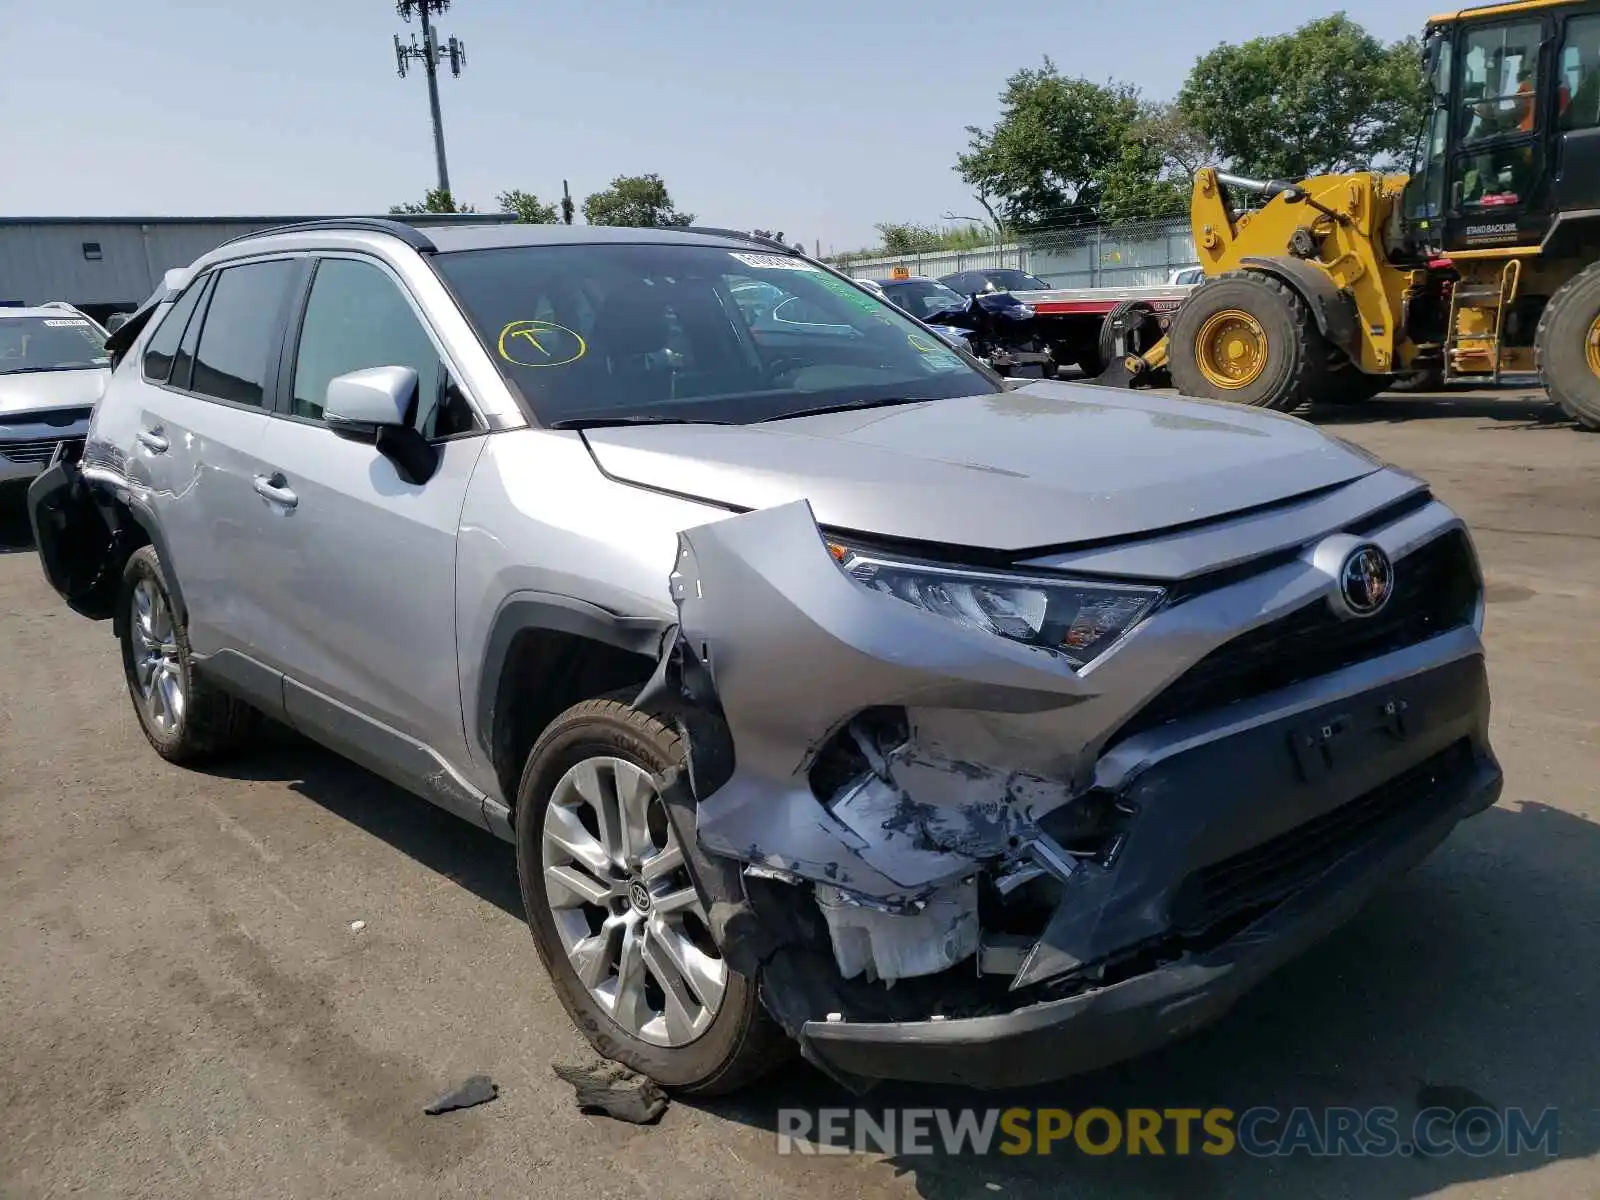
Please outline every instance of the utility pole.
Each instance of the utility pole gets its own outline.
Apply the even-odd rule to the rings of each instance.
[[[411,36],[409,44],[403,43],[397,33],[393,39],[400,78],[406,78],[410,61],[420,60],[424,65],[428,89],[439,190],[448,195],[450,190],[437,79],[437,69],[441,61],[448,59],[453,77],[459,77],[465,62],[464,44],[452,36],[442,47],[429,17],[449,11],[450,0],[397,0],[396,9],[399,16],[408,23],[416,16],[420,17],[423,44],[418,46],[415,35]]]

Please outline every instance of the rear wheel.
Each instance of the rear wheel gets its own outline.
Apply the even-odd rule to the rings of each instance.
[[[785,1040],[764,1012],[755,981],[734,971],[721,955],[658,789],[662,774],[684,762],[680,736],[658,720],[615,700],[601,699],[578,704],[555,719],[533,747],[518,790],[516,813],[517,864],[526,914],[538,953],[569,1016],[599,1053],[671,1088],[704,1095],[733,1091],[784,1059]]]
[[[1563,285],[1550,300],[1540,318],[1535,339],[1536,364],[1544,387],[1570,417],[1588,429],[1600,431],[1600,263],[1593,264]]]
[[[1257,272],[1235,272],[1200,283],[1179,310],[1171,329],[1170,364],[1174,384],[1182,394],[1289,412],[1312,400],[1325,372],[1329,348],[1300,296],[1279,280]]]
[[[156,752],[169,761],[181,764],[199,762],[235,749],[248,738],[256,723],[256,712],[247,705],[218,689],[195,671],[185,625],[176,613],[162,563],[152,546],[144,546],[130,555],[124,571],[118,623],[127,687],[143,732]]]

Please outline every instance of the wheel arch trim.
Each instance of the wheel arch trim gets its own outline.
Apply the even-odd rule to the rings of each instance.
[[[557,593],[518,591],[505,599],[494,614],[481,656],[474,697],[475,707],[471,733],[476,749],[489,764],[494,762],[495,730],[504,675],[517,637],[530,630],[563,633],[585,638],[656,661],[675,623],[671,618],[623,615],[584,600]]]

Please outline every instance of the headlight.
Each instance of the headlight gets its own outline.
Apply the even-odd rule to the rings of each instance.
[[[1078,669],[1088,666],[1149,613],[1166,594],[1159,587],[1088,582],[967,569],[888,557],[829,540],[828,549],[842,570],[860,585],[973,629],[1052,651]]]
[[[1018,305],[1014,311],[1017,318],[1022,319],[1033,318],[1036,314],[1036,308],[1032,305],[1024,303]]]

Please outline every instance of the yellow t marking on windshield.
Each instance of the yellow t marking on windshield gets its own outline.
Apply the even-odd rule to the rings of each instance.
[[[498,352],[505,361],[528,368],[563,366],[576,361],[588,353],[585,339],[574,330],[549,321],[535,320],[519,320],[508,323],[501,331],[497,341]],[[544,361],[531,361],[535,351]],[[516,344],[516,338],[528,344],[525,348]]]

